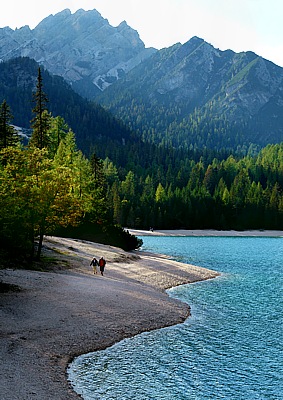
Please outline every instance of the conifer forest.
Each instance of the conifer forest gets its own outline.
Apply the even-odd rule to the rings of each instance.
[[[250,148],[245,152],[228,149],[190,148],[141,140],[134,133],[112,117],[107,117],[103,107],[97,107],[94,112],[109,122],[108,128],[111,133],[105,141],[100,135],[93,144],[87,135],[77,137],[81,120],[80,109],[76,108],[76,134],[65,120],[65,115],[54,117],[50,111],[52,104],[45,93],[42,73],[39,67],[36,86],[29,104],[33,104],[32,113],[33,117],[30,121],[31,136],[28,143],[24,143],[13,126],[13,115],[8,101],[4,100],[0,107],[0,237],[3,245],[15,247],[34,257],[40,257],[43,235],[59,233],[68,235],[68,229],[74,235],[85,230],[106,231],[109,226],[116,227],[116,233],[126,235],[127,249],[140,247],[141,242],[136,238],[132,238],[123,228],[152,229],[216,229],[220,230],[271,229],[283,229],[283,143],[270,144],[260,149]],[[88,122],[92,112],[88,111]]]

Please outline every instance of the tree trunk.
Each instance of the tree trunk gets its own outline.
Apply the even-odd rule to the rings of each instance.
[[[43,229],[40,229],[39,238],[38,247],[37,249],[36,260],[40,260],[41,251],[42,249],[43,240],[44,232],[43,234]]]

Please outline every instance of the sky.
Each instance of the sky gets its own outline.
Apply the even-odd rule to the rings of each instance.
[[[137,30],[146,47],[154,47],[158,49],[170,46],[178,42],[184,43],[194,36],[198,36],[221,50],[231,49],[236,52],[251,51],[283,67],[283,0],[51,0],[40,2],[36,0],[9,0],[0,2],[0,28],[8,26],[14,29],[27,25],[32,29],[41,21],[51,14],[55,14],[67,8],[73,13],[79,9],[90,10],[96,9],[113,26],[117,26],[121,22],[125,20],[131,28]]]

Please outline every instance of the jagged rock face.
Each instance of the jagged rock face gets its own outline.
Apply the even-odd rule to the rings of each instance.
[[[131,88],[131,82],[135,86],[138,76],[143,83],[143,92],[147,94],[148,99],[153,103],[157,102],[167,104],[172,102],[185,106],[186,112],[191,111],[196,107],[203,107],[210,101],[212,108],[215,103],[215,113],[221,114],[227,109],[237,111],[229,113],[232,118],[253,116],[258,113],[262,107],[279,94],[283,95],[283,69],[262,58],[251,52],[237,54],[230,50],[220,51],[201,39],[194,37],[183,45],[177,44],[171,48],[162,50],[141,66],[133,71],[127,78],[127,85]]]
[[[70,83],[83,96],[91,98],[98,92],[102,91],[142,61],[154,53],[155,49],[146,49],[138,34],[123,21],[118,27],[112,27],[96,10],[88,11],[80,10],[73,14],[67,9],[55,15],[51,15],[43,20],[33,31],[27,26],[14,30],[7,28],[0,29],[0,59],[5,60],[20,56],[33,58],[54,74],[60,75]]]

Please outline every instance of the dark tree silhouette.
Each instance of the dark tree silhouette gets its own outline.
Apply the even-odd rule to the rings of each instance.
[[[13,126],[10,125],[10,123],[13,119],[13,116],[7,103],[5,99],[1,104],[0,109],[0,149],[15,145],[19,142],[19,138]]]
[[[38,75],[37,80],[36,91],[33,95],[35,106],[32,111],[35,113],[35,117],[32,119],[31,124],[33,131],[30,142],[30,144],[41,149],[48,146],[49,142],[48,137],[48,131],[50,123],[50,116],[48,112],[47,106],[48,100],[47,96],[43,90],[43,81],[40,67],[38,69]]]

